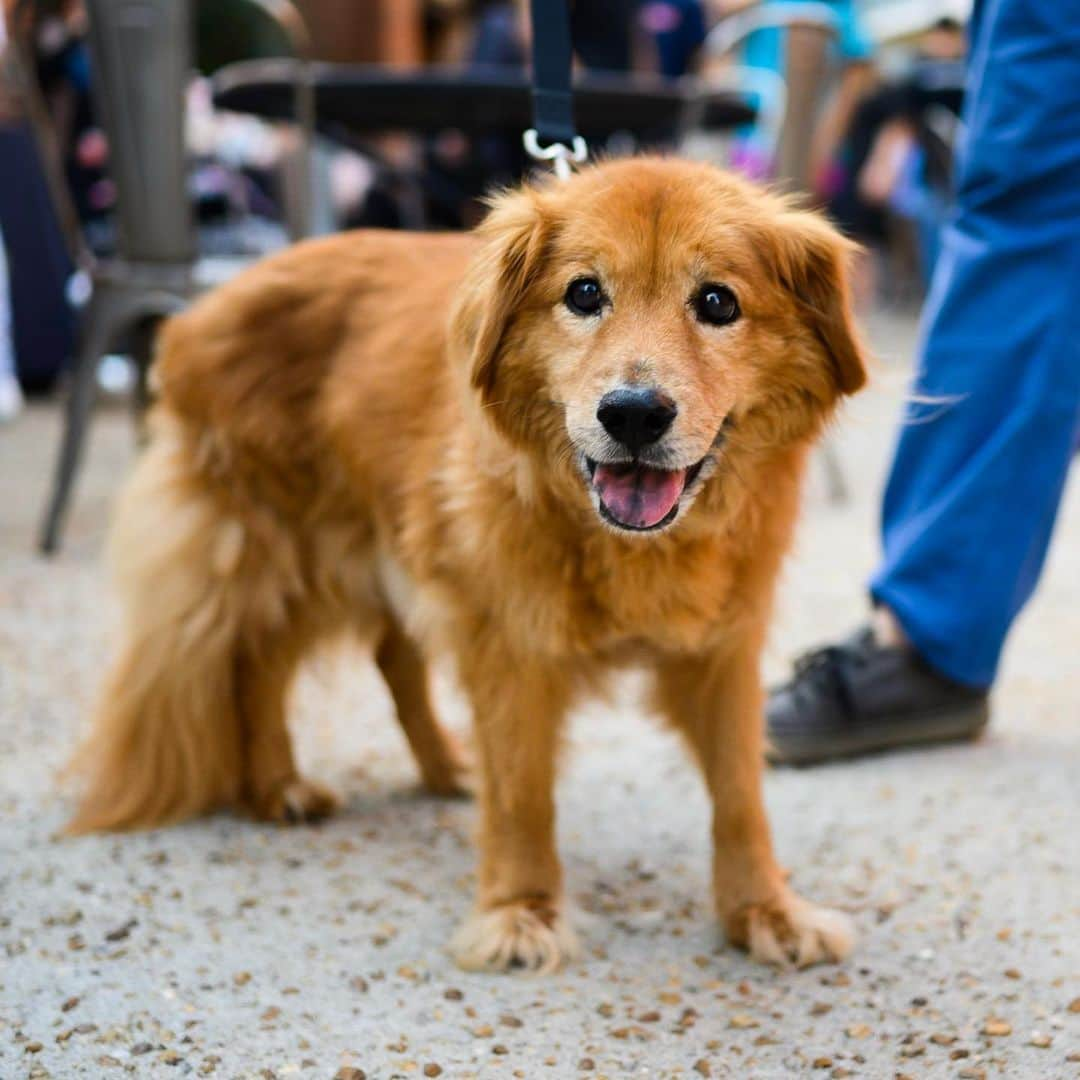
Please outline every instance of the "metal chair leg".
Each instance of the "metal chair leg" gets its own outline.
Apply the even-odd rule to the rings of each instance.
[[[106,351],[114,330],[112,323],[113,306],[105,295],[99,294],[93,297],[85,314],[84,330],[67,403],[63,439],[52,491],[39,539],[39,550],[46,555],[52,555],[58,550],[74,480],[80,465],[87,430],[96,394],[96,383],[99,361]]]
[[[132,359],[135,370],[135,383],[132,394],[132,410],[137,444],[141,449],[148,441],[147,414],[153,397],[149,382],[149,372],[153,357],[153,346],[155,337],[160,324],[160,319],[151,318],[143,320],[136,325],[133,332]]]

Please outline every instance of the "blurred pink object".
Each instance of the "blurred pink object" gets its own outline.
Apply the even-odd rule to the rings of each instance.
[[[734,145],[730,154],[729,165],[735,171],[751,180],[762,182],[771,179],[773,175],[774,162],[771,156],[751,142],[741,141]]]
[[[108,158],[108,142],[102,130],[94,127],[86,131],[78,140],[75,151],[76,160],[81,167],[89,169],[98,168],[103,168]]]
[[[822,199],[828,199],[838,194],[843,188],[847,173],[845,169],[839,162],[829,161],[817,171],[812,181],[814,193]]]

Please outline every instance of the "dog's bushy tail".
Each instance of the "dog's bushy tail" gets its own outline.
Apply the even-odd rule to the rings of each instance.
[[[186,818],[238,800],[242,771],[242,743],[236,691],[237,647],[243,627],[233,575],[244,541],[242,525],[218,512],[193,466],[191,450],[177,424],[161,424],[117,504],[109,550],[123,605],[122,649],[107,679],[90,733],[70,766],[86,785],[69,832],[149,827]]]

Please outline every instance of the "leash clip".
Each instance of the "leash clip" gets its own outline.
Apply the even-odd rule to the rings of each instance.
[[[537,161],[551,163],[556,176],[563,181],[570,177],[573,166],[585,162],[587,158],[587,144],[582,136],[575,135],[570,146],[560,142],[555,142],[547,146],[540,146],[538,134],[536,128],[531,128],[523,133],[524,148],[530,157]]]

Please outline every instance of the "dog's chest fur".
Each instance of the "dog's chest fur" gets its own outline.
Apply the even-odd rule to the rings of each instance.
[[[629,663],[655,653],[697,653],[711,648],[762,606],[744,596],[738,570],[741,561],[729,537],[712,535],[656,541],[618,538],[593,523],[587,531],[537,507],[519,504],[511,511],[504,500],[498,513],[488,512],[484,502],[506,498],[493,490],[474,490],[467,499],[458,488],[455,503],[445,515],[423,514],[388,546],[378,563],[382,589],[395,610],[416,635],[444,649],[462,636],[492,629],[511,653]]]

